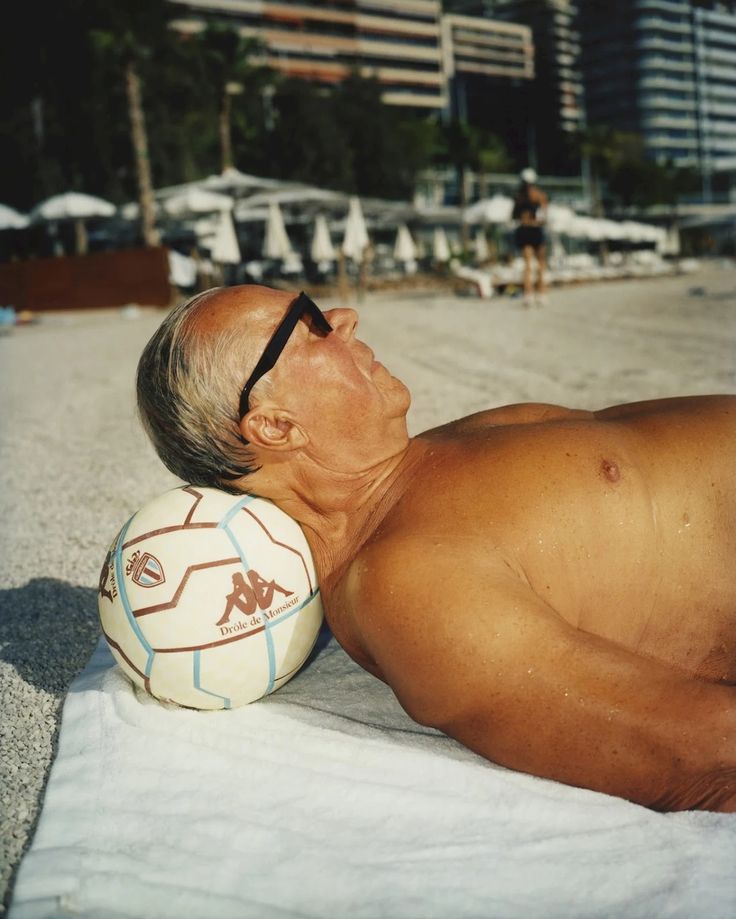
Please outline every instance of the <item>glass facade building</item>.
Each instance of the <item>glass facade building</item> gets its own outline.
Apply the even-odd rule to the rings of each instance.
[[[585,120],[582,80],[580,66],[581,45],[577,27],[577,4],[571,0],[444,0],[446,9],[524,25],[530,29],[534,48],[534,76],[519,102],[527,108],[529,161],[543,172],[554,174],[575,171],[580,167],[573,139]]]
[[[578,22],[582,40],[582,65],[588,122],[640,134],[648,153],[656,160],[697,168],[703,175],[703,190],[707,197],[715,191],[728,194],[736,172],[736,3],[705,0],[587,0],[580,5]]]

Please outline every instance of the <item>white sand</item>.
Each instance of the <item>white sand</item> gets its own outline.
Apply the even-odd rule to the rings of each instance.
[[[0,844],[3,890],[8,890],[18,861],[32,834],[55,744],[61,704],[69,684],[85,663],[96,641],[96,582],[107,545],[123,522],[141,503],[176,482],[158,462],[139,429],[133,406],[133,373],[139,352],[164,314],[146,309],[135,319],[114,311],[47,316],[37,325],[16,329],[0,340],[0,381],[4,402],[0,425],[0,697],[3,703],[0,724]],[[409,420],[412,433],[472,411],[515,401],[547,401],[590,409],[617,402],[674,395],[736,391],[736,273],[732,264],[705,265],[697,274],[658,279],[593,284],[552,292],[546,309],[524,310],[517,301],[501,298],[489,301],[432,294],[373,295],[360,304],[362,335],[389,368],[408,383],[415,397]]]

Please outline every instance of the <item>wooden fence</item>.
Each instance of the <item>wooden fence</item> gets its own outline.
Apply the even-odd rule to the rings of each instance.
[[[172,288],[169,281],[168,253],[164,247],[96,253],[85,255],[10,262],[0,265],[0,306],[13,306],[17,311],[26,310],[36,311],[112,307],[133,304],[156,306],[168,306],[172,299]]]

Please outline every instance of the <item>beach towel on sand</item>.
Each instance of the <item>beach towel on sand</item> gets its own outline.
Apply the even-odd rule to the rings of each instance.
[[[388,688],[362,671],[330,639],[296,678],[266,700],[229,712],[202,713],[165,707],[134,691],[102,646],[67,696],[58,749],[35,838],[17,876],[11,919],[82,917],[86,919],[292,919],[467,919],[734,919],[736,915],[736,816],[697,812],[661,815],[624,801],[501,769],[407,718]],[[688,277],[555,290],[548,310],[520,311],[509,298],[373,297],[362,312],[361,336],[413,391],[412,432],[494,405],[538,399],[589,408],[641,398],[734,390],[733,272],[714,270],[699,279],[714,295],[690,298]],[[52,543],[92,500],[87,471],[99,465],[111,478],[102,494],[124,506],[121,495],[145,481],[152,490],[156,465],[138,462],[140,447],[119,438],[121,406],[128,404],[133,362],[155,325],[132,336],[129,323],[105,321],[105,337],[78,324],[48,340],[63,357],[64,374],[28,373],[31,351],[19,352],[16,395],[15,441],[31,444],[19,457],[31,472],[25,492],[58,502],[55,528],[42,532],[45,558],[82,565],[82,549],[63,553]],[[63,490],[48,470],[48,391],[55,392],[59,450],[73,447],[71,468],[85,470],[77,485],[67,476]],[[30,572],[40,557],[21,548],[11,560]],[[87,417],[111,418],[108,427],[78,422]],[[29,379],[40,380],[33,404],[29,409]],[[75,385],[67,367],[88,366]],[[130,366],[119,363],[125,345]],[[17,517],[27,529],[34,518]],[[122,467],[127,475],[113,488]]]
[[[517,773],[489,763],[441,734],[411,722],[386,686],[360,670],[325,631],[308,666],[280,691],[261,701],[232,711],[198,712],[161,705],[130,686],[102,643],[66,698],[59,747],[36,836],[19,872],[10,919],[198,917],[244,919],[350,917],[354,919],[447,917],[561,917],[666,917],[732,919],[736,914],[736,816],[705,813],[659,814],[618,799]]]

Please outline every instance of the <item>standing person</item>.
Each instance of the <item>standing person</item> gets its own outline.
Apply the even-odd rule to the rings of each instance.
[[[546,249],[543,222],[549,198],[536,184],[538,176],[533,168],[525,168],[520,174],[521,184],[514,200],[513,219],[519,221],[515,233],[515,242],[524,259],[523,285],[525,306],[542,305],[546,304]],[[534,293],[533,268],[533,261],[536,256],[537,263],[536,298]]]

